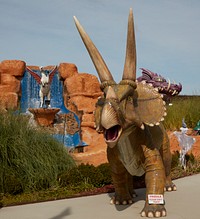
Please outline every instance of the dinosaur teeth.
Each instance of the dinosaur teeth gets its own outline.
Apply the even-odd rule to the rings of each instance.
[[[165,111],[164,116],[167,116],[167,113]]]
[[[167,102],[163,101],[163,105],[166,105],[166,103]]]
[[[144,124],[142,124],[140,128],[143,130],[145,129]]]
[[[160,121],[164,121],[164,117],[162,117]]]
[[[110,201],[110,204],[113,205],[114,203],[113,197]]]
[[[168,78],[169,83],[168,84],[167,90],[171,89],[170,88],[170,84],[171,86],[170,80]]]
[[[176,90],[174,90],[172,94],[173,95],[177,94],[176,93]]]
[[[142,80],[144,81],[141,81],[142,84],[146,84],[146,81]]]
[[[153,127],[155,125],[152,123],[150,123],[149,126]]]
[[[159,90],[158,88],[154,88],[154,89],[157,93]]]
[[[161,124],[158,122],[154,125],[158,125],[157,126]]]

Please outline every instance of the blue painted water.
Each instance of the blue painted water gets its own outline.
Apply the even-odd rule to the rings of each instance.
[[[27,71],[26,71],[21,81],[21,85],[22,93],[20,104],[20,112],[23,113],[31,113],[27,110],[30,108],[39,108],[40,104],[39,91],[40,87],[38,83],[32,75]],[[51,108],[60,108],[59,114],[60,113],[67,114],[71,112],[66,108],[64,104],[63,93],[63,83],[60,79],[58,71],[57,71],[54,76],[51,85],[50,89],[51,91],[51,103],[50,101]],[[53,134],[53,138],[54,136],[58,141],[62,142],[65,146],[69,147],[84,146],[86,145],[81,139],[79,132],[78,132],[73,135],[71,135],[67,133],[63,135],[59,134]],[[80,121],[77,115],[73,113],[76,120],[80,129]],[[40,75],[40,71],[38,70],[32,70],[39,75]]]

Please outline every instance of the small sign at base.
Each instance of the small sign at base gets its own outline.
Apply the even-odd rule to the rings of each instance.
[[[151,204],[164,204],[164,200],[163,195],[155,194],[149,194],[148,197],[148,203]]]

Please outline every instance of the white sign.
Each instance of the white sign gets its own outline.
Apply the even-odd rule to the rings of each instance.
[[[149,194],[148,197],[148,203],[151,204],[164,204],[164,200],[163,195],[157,194]]]

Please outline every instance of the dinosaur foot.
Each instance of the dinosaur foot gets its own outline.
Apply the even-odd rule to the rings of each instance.
[[[141,212],[141,216],[143,217],[147,217],[151,218],[156,217],[156,218],[161,217],[165,217],[166,215],[166,210],[164,206],[165,205],[145,205],[144,209]]]
[[[119,199],[115,197],[112,197],[110,201],[110,204],[121,205],[125,205],[132,204],[133,203],[133,199],[132,198],[124,199]]]
[[[165,191],[171,192],[172,191],[176,191],[177,189],[176,185],[175,184],[171,182],[170,184],[166,184],[164,190]]]

